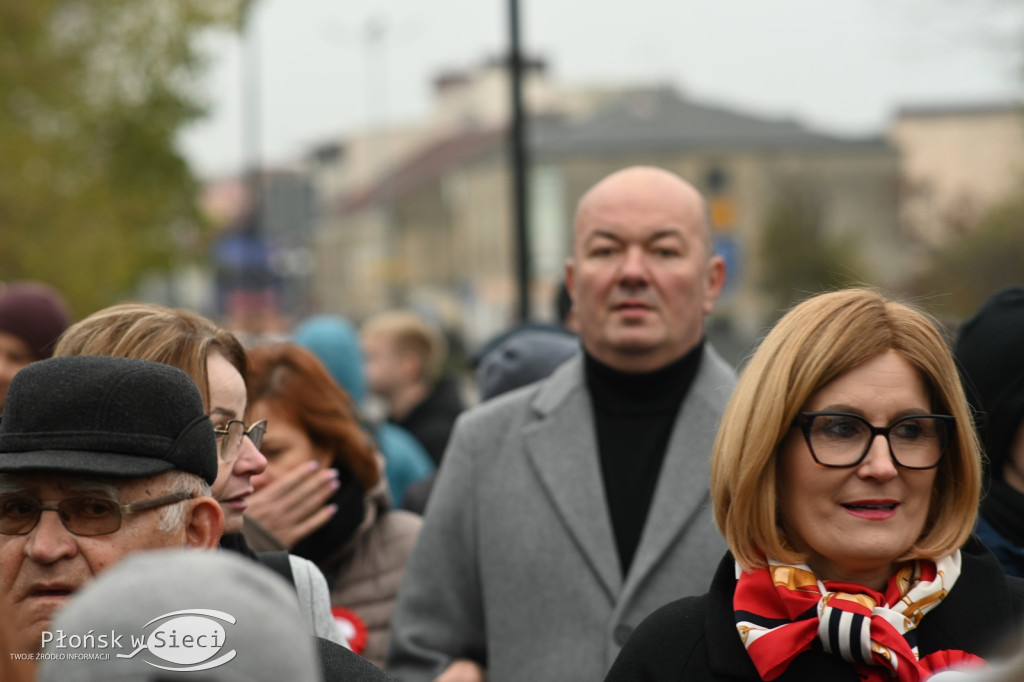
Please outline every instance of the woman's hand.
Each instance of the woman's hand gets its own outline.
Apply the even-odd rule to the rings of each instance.
[[[466,659],[457,659],[450,664],[442,674],[435,678],[433,682],[486,682],[486,676],[484,671],[476,662]]]
[[[308,465],[298,467],[279,478],[268,483],[247,498],[248,506],[245,513],[262,526],[289,549],[301,540],[325,524],[333,516],[337,509],[335,505],[324,505],[340,486],[337,469],[322,469],[317,461],[312,461]]]

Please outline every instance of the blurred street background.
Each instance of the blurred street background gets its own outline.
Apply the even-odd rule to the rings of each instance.
[[[410,308],[439,323],[463,357],[517,322],[554,320],[576,200],[585,189],[614,169],[636,164],[660,165],[692,181],[707,196],[717,249],[729,263],[729,283],[711,322],[711,336],[729,359],[738,364],[764,329],[792,303],[823,289],[864,282],[910,298],[953,326],[1000,286],[1024,283],[1024,3],[1007,0],[762,0],[610,3],[485,0],[381,1],[275,0],[0,0],[0,281],[43,280],[64,292],[77,319],[118,301],[136,299],[192,308],[252,338],[286,334],[295,322],[315,313],[336,313],[358,322],[383,309]],[[517,209],[513,126],[516,92],[521,98],[522,205]],[[519,16],[520,45],[509,34],[514,10]]]

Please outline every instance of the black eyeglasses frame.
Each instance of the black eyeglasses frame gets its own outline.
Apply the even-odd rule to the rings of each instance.
[[[884,427],[876,427],[861,415],[843,412],[821,411],[804,411],[798,413],[792,424],[796,428],[800,429],[812,457],[818,465],[829,468],[851,468],[859,465],[869,452],[876,437],[880,435],[885,438],[893,462],[899,467],[911,470],[926,470],[938,467],[944,458],[955,430],[956,418],[950,415],[928,414],[910,414],[899,418]],[[811,431],[814,420],[823,416],[846,417],[855,419],[864,424],[871,434],[862,453],[857,460],[849,464],[829,464],[820,461],[814,450],[811,440]],[[941,445],[940,456],[934,464],[922,467],[904,465],[896,456],[889,436],[892,429],[902,422],[916,418],[930,418],[947,425]]]

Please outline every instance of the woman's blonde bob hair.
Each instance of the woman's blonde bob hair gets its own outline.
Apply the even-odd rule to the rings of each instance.
[[[777,454],[796,417],[815,393],[842,375],[891,348],[918,370],[930,395],[932,412],[951,415],[956,419],[955,434],[938,469],[924,533],[900,560],[943,557],[958,549],[968,538],[975,521],[981,486],[981,452],[959,376],[947,344],[932,317],[910,306],[893,301],[873,289],[856,288],[817,295],[792,308],[767,334],[745,367],[725,412],[712,453],[711,490],[715,520],[738,563],[747,571],[765,565],[765,556],[788,563],[803,563],[806,557],[785,546],[779,532],[783,525],[780,512]]]
[[[219,327],[209,319],[191,311],[147,303],[125,303],[112,306],[96,312],[68,328],[60,338],[54,350],[54,356],[91,355],[122,357],[154,361],[181,369],[193,379],[200,391],[206,411],[210,410],[210,393],[207,372],[207,360],[211,351],[220,353],[245,377],[248,369],[247,356],[243,345],[232,333]]]

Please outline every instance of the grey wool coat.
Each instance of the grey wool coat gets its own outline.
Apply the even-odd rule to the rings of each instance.
[[[489,682],[601,681],[634,627],[658,607],[681,596],[706,593],[725,544],[713,523],[708,493],[709,457],[721,414],[735,384],[735,373],[706,342],[702,363],[677,418],[637,552],[628,573],[623,579],[606,504],[589,395],[586,391],[582,356],[571,358],[546,379],[480,405],[459,417],[426,513],[425,522],[407,568],[392,621],[388,671],[403,682],[430,681],[457,657],[475,660],[486,668]]]

